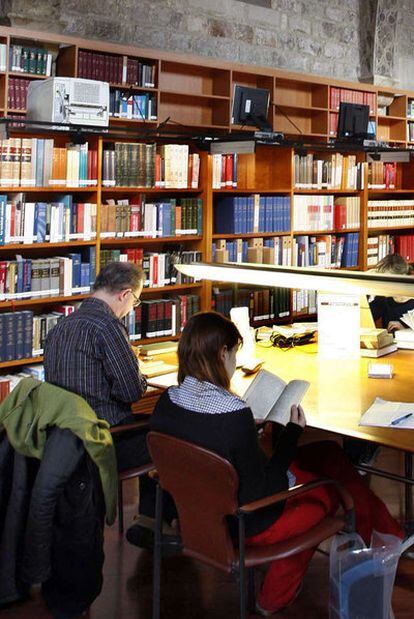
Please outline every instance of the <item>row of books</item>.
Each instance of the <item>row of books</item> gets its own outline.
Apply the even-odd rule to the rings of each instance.
[[[161,287],[178,284],[184,284],[193,283],[195,280],[178,272],[174,265],[179,262],[186,264],[194,262],[200,262],[202,258],[201,252],[194,250],[185,250],[181,247],[178,247],[174,250],[159,252],[144,252],[142,248],[122,250],[101,250],[100,255],[100,260],[101,268],[112,262],[131,262],[142,268],[145,274],[144,287]]]
[[[407,125],[407,141],[411,142],[414,141],[414,122],[408,122]]]
[[[26,244],[51,242],[50,243],[68,242],[74,240],[90,240],[96,237],[96,217],[97,205],[92,203],[73,203],[72,195],[57,196],[54,203],[34,202],[26,202],[23,194],[16,194],[8,199],[8,195],[0,195],[0,245],[21,243]]]
[[[157,102],[156,95],[151,93],[135,94],[118,89],[113,89],[110,91],[109,114],[111,117],[145,121],[150,120],[157,120]]]
[[[167,299],[162,299],[143,301],[139,307],[133,309],[123,320],[129,334],[131,341],[137,341],[146,338],[153,338],[169,336],[173,337],[179,335],[190,317],[200,309],[200,300],[198,295],[181,295]]]
[[[114,144],[106,144],[103,153],[103,186],[109,187],[114,186],[152,187],[167,188],[198,188],[200,161],[199,154],[190,154],[188,145],[180,144],[166,144],[160,146],[158,152],[155,144],[118,142]]]
[[[44,381],[44,368],[42,364],[36,364],[32,365],[24,366],[20,372],[13,374],[7,374],[0,377],[0,403],[4,400],[19,383],[23,379],[31,376],[36,379]]]
[[[368,200],[367,218],[368,228],[383,227],[387,227],[410,226],[414,225],[414,200]]]
[[[81,187],[97,184],[97,151],[89,148],[88,143],[82,144],[68,144],[64,147],[55,146],[54,139],[30,138],[10,138],[1,141],[0,186],[6,186],[39,187],[58,186]]]
[[[330,90],[330,102],[329,100],[330,109],[339,110],[340,102],[345,102],[368,105],[370,109],[370,114],[376,114],[377,101],[376,100],[376,93],[337,87],[331,87]]]
[[[303,235],[294,237],[293,242],[293,265],[296,266],[306,267],[310,266],[344,268],[354,267],[358,266],[359,233],[349,233],[344,235],[321,235],[315,236]]]
[[[381,235],[369,236],[367,240],[367,266],[372,268],[387,255],[395,253],[396,244],[394,235],[383,234]]]
[[[237,188],[237,154],[214,154],[212,157],[212,189]]]
[[[70,253],[65,256],[47,258],[7,260],[0,261],[0,300],[12,300],[63,295],[68,296],[75,294],[88,293],[95,278],[96,264],[96,256],[95,247],[82,248],[82,253]]]
[[[292,291],[292,312],[294,315],[307,314],[316,314],[317,310],[317,292],[310,290],[297,289]]]
[[[414,119],[414,99],[408,99],[407,104],[407,117],[410,118]]]
[[[95,52],[88,52],[83,50],[79,50],[78,57],[78,77],[99,80],[109,82],[113,84],[125,84],[151,88],[155,87],[156,75],[156,64],[150,63],[126,56],[106,54]]]
[[[356,155],[343,155],[339,153],[323,156],[310,153],[306,155],[294,154],[295,187],[299,189],[306,189],[310,188],[321,189],[364,189],[364,164],[356,161]]]
[[[335,197],[334,204],[334,215],[333,219],[334,223],[334,227],[336,230],[360,228],[360,196],[348,196],[346,197]]]
[[[52,76],[53,60],[53,54],[49,51],[45,49],[41,49],[14,44],[11,44],[9,50],[9,71],[35,74],[33,75]]]
[[[368,189],[396,189],[397,167],[397,163],[395,162],[385,163],[381,161],[373,161],[368,164]]]
[[[396,252],[402,256],[407,262],[414,262],[414,235],[410,234],[405,235],[396,235],[395,238]]]
[[[329,112],[329,136],[337,136],[338,125],[339,119],[339,114],[335,112]],[[377,125],[376,120],[370,119],[368,123],[367,132],[369,134],[375,138],[377,131]]]
[[[202,226],[203,200],[198,198],[182,198],[178,200],[172,199],[154,203],[146,203],[145,195],[141,194],[134,204],[127,200],[118,200],[116,204],[114,200],[108,200],[106,204],[101,204],[101,238],[118,237],[165,237],[194,234],[201,234]]]
[[[292,240],[290,236],[281,236],[279,237],[262,239],[258,238],[246,240],[240,239],[231,240],[219,239],[213,243],[212,252],[212,260],[219,263],[234,262],[238,263],[245,262],[289,266],[291,263]]]
[[[333,195],[294,195],[293,212],[293,229],[297,231],[308,230],[308,231],[319,230],[332,230],[334,226],[334,201],[335,199]]]
[[[26,110],[27,96],[28,87],[32,80],[20,78],[14,78],[10,77],[8,81],[8,109]]]
[[[214,204],[214,233],[237,234],[260,232],[279,232],[290,231],[290,196],[262,196],[259,194],[254,194],[250,196],[227,196],[219,198]]]
[[[241,288],[234,292],[231,288],[213,288],[212,303],[213,309],[229,317],[231,307],[249,307],[249,313],[250,323],[256,326],[262,322],[287,317],[290,313],[290,290],[282,288],[258,289],[254,290]]]

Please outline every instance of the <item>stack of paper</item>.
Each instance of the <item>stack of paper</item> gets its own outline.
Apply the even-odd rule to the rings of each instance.
[[[404,314],[402,315],[401,319],[410,329],[414,330],[414,310],[409,310]]]
[[[377,397],[371,406],[362,416],[359,425],[366,426],[387,427],[399,429],[414,429],[414,403],[386,401],[379,397]]]

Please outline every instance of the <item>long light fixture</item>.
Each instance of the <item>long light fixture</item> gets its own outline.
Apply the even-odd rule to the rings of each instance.
[[[197,262],[188,264],[176,264],[177,270],[185,275],[202,280],[214,281],[259,286],[307,289],[342,294],[393,296],[397,295],[414,297],[414,277],[407,275],[393,275],[355,271],[264,265],[257,265],[249,263],[216,263]]]

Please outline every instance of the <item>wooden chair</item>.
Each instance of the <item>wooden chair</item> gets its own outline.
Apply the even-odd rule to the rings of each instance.
[[[130,479],[137,478],[148,473],[155,468],[151,461],[145,464],[118,472],[118,530],[120,535],[122,535],[124,531],[123,491],[123,482]],[[111,427],[110,431],[113,436],[117,436],[139,430],[140,431],[148,427],[148,421],[138,421],[138,422]]]
[[[349,531],[354,529],[353,500],[344,488],[334,481],[323,479],[298,486],[243,506],[237,504],[238,476],[230,462],[210,451],[182,440],[156,432],[150,432],[147,437],[150,454],[156,468],[159,482],[156,499],[156,521],[153,584],[153,619],[159,619],[160,613],[161,537],[162,507],[162,491],[167,491],[172,495],[178,511],[183,549],[183,553],[235,576],[239,580],[240,619],[246,619],[246,571],[249,583],[249,608],[254,608],[254,589],[253,568],[316,546],[342,529]],[[340,496],[344,514],[334,516],[327,516],[319,523],[304,533],[270,546],[245,547],[245,516],[264,507],[302,494],[320,486],[334,484]],[[234,544],[230,534],[227,518],[230,514],[238,519],[238,544]]]

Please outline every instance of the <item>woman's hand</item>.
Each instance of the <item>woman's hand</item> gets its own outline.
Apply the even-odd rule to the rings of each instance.
[[[303,409],[301,405],[295,406],[297,405],[293,405],[291,408],[291,413],[290,422],[298,425],[303,428],[305,428],[306,424],[306,418]]]
[[[403,329],[403,325],[398,321],[391,321],[388,323],[387,330],[389,333],[393,333],[394,331]]]

